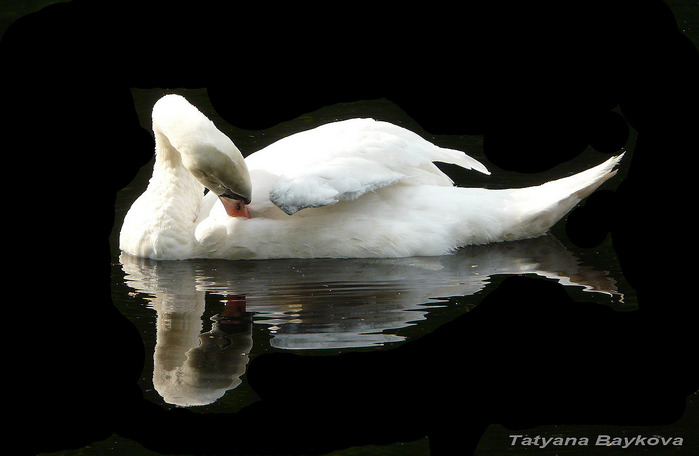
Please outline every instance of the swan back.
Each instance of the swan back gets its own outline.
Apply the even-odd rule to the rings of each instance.
[[[485,166],[461,151],[439,147],[411,131],[393,124],[368,118],[358,118],[329,123],[282,139],[251,155],[245,160],[256,179],[258,193],[264,192],[274,204],[290,215],[302,209],[336,204],[341,201],[352,201],[367,193],[400,183],[406,185],[421,185],[452,186],[454,182],[433,163],[443,162],[489,174]]]

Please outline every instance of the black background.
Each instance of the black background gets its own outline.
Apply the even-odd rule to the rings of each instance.
[[[482,6],[452,2],[430,2],[381,8],[378,2],[312,6],[265,2],[74,2],[54,5],[13,23],[1,40],[3,131],[7,241],[6,308],[15,310],[7,325],[22,328],[7,344],[9,376],[18,384],[10,390],[19,407],[8,410],[20,447],[31,453],[81,447],[115,432],[162,453],[217,454],[321,454],[338,448],[429,436],[432,454],[470,454],[488,423],[502,423],[516,430],[543,423],[647,424],[670,423],[682,416],[686,397],[699,388],[696,365],[696,302],[682,273],[659,280],[656,271],[694,259],[695,166],[699,62],[696,48],[679,32],[671,12],[661,1],[500,2]],[[110,303],[108,236],[112,227],[114,195],[153,154],[152,136],[138,125],[129,87],[207,87],[213,106],[230,124],[249,129],[265,128],[330,103],[380,97],[394,101],[432,134],[483,134],[487,160],[505,169],[535,173],[575,157],[589,143],[603,154],[615,153],[632,127],[639,132],[628,175],[617,191],[597,194],[573,212],[565,227],[573,242],[591,247],[610,232],[625,276],[638,293],[639,311],[619,314],[594,304],[573,302],[558,284],[512,276],[484,298],[477,308],[422,338],[392,350],[310,358],[283,354],[258,357],[249,366],[248,379],[263,400],[235,414],[204,415],[185,410],[164,410],[143,400],[136,384],[143,362],[143,346],[137,331]],[[542,347],[549,362],[532,368],[532,360],[511,355],[522,347]],[[415,372],[411,359],[433,357],[431,370]],[[388,410],[403,418],[389,425],[379,417]],[[400,399],[410,392],[417,398],[408,408]],[[355,362],[374,375],[358,377]],[[607,360],[601,383],[598,361]],[[270,433],[270,416],[280,425]]]

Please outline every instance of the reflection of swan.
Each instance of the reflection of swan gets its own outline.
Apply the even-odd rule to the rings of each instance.
[[[488,173],[483,165],[461,152],[440,148],[407,130],[384,122],[360,119],[332,123],[287,137],[244,159],[234,144],[182,96],[166,95],[153,108],[153,126],[156,142],[156,161],[148,188],[135,202],[125,217],[120,237],[120,249],[133,255],[157,259],[226,258],[391,257],[443,255],[461,246],[541,236],[582,199],[613,175],[620,156],[576,175],[524,189],[493,190],[454,187],[452,181],[432,162],[445,162]],[[204,197],[204,187],[211,191]]]
[[[614,281],[602,273],[582,265],[552,235],[535,239],[465,248],[450,256],[400,258],[396,259],[306,260],[243,261],[195,260],[180,262],[155,261],[122,254],[120,259],[129,285],[136,290],[150,295],[151,306],[158,312],[158,334],[155,359],[154,385],[169,402],[193,404],[209,402],[238,383],[252,345],[250,322],[267,325],[272,338],[270,342],[273,347],[285,349],[321,349],[373,346],[404,339],[395,330],[419,323],[434,308],[446,305],[444,298],[474,294],[483,289],[493,275],[532,273],[555,279],[566,285],[577,285],[594,292],[615,293]],[[208,358],[217,357],[218,374],[203,370],[212,364],[197,363],[197,350],[207,350],[212,334],[201,334],[206,292],[222,296],[224,312],[217,322],[232,321],[241,326],[234,337],[226,339],[226,346],[215,345]],[[205,377],[209,379],[209,385],[193,381]],[[225,347],[232,355],[223,353]]]
[[[211,330],[203,333],[202,315],[205,309],[205,292],[194,287],[196,269],[189,262],[160,262],[142,268],[135,264],[124,268],[129,271],[129,279],[133,285],[138,284],[137,289],[149,294],[150,306],[157,311],[153,382],[155,388],[167,403],[185,406],[210,404],[241,383],[240,376],[244,373],[252,343],[250,316],[236,299],[228,299],[223,317],[214,322]]]

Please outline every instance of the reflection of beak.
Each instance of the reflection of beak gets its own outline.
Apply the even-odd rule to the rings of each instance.
[[[247,205],[243,201],[225,196],[218,196],[223,205],[227,214],[232,217],[236,217],[251,218]]]

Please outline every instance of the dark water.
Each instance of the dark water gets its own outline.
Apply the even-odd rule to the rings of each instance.
[[[287,352],[322,355],[392,349],[427,334],[477,307],[482,298],[506,277],[526,275],[562,284],[574,300],[599,304],[621,313],[638,309],[635,292],[625,281],[609,238],[593,249],[578,248],[566,238],[564,221],[555,226],[549,235],[531,240],[466,248],[451,256],[428,258],[335,260],[329,259],[310,260],[236,261],[202,260],[167,262],[140,259],[118,252],[117,235],[128,206],[144,189],[151,172],[149,164],[116,198],[116,223],[111,237],[112,263],[112,298],[116,307],[137,327],[145,343],[146,359],[139,384],[146,398],[164,409],[185,408],[203,413],[240,411],[259,399],[246,380],[246,369],[251,359],[268,353]],[[344,117],[368,115],[392,118],[419,131],[408,116],[384,99],[328,107],[265,131],[249,132],[226,125],[207,105],[206,90],[177,90],[202,107],[246,154],[258,149],[277,138],[314,125]],[[537,175],[502,172],[493,166],[488,182],[467,173],[454,175],[457,184],[498,187],[531,185],[582,170],[603,160],[604,156],[590,149],[574,161]],[[479,444],[476,455],[519,454],[528,449],[542,455],[581,454],[578,446],[542,448],[510,445],[514,431],[491,424]],[[635,427],[567,426],[541,426],[518,434],[557,437],[595,438],[601,434],[634,436],[639,432]],[[153,454],[135,442],[116,436],[88,447],[59,454]],[[425,438],[386,446],[359,447],[331,454],[430,454]],[[697,402],[693,398],[685,420],[669,426],[643,430],[644,435],[683,436],[688,446]],[[483,155],[481,138],[477,136],[431,137],[432,141],[463,150],[489,165]],[[148,126],[150,106],[165,90],[134,90],[135,102],[144,126]],[[585,448],[585,454],[628,454],[628,450],[594,446]],[[622,164],[620,174],[602,189],[614,189],[623,178],[626,166]],[[662,448],[651,447],[644,454],[666,454]],[[633,133],[626,148],[633,151]]]
[[[114,305],[136,325],[144,340],[147,355],[140,384],[146,398],[166,409],[184,407],[203,413],[239,411],[259,399],[246,382],[246,369],[251,359],[267,353],[286,352],[323,355],[394,348],[422,336],[478,306],[479,301],[505,277],[516,275],[539,277],[562,284],[575,300],[594,302],[619,312],[636,310],[636,293],[624,280],[609,238],[593,249],[580,249],[567,240],[563,221],[548,235],[538,239],[466,248],[451,256],[401,259],[229,261],[203,260],[167,262],[139,259],[119,252],[116,241],[120,223],[130,204],[144,188],[150,175],[150,164],[117,196],[115,229],[112,235],[112,288]],[[228,126],[207,107],[206,90],[178,90],[201,107],[247,154],[291,132],[341,117],[368,115],[392,117],[410,126],[411,119],[385,99],[332,106],[263,132],[248,132]],[[487,184],[466,174],[455,176],[458,184],[496,187],[529,185],[578,171],[600,162],[604,157],[590,149],[574,162],[565,164],[541,176],[494,171]],[[481,441],[476,454],[518,454],[524,448],[509,445],[513,432],[492,424]],[[425,438],[412,442],[342,451],[332,454],[429,454]],[[484,161],[480,136],[430,137],[441,144],[457,147]],[[564,426],[551,426],[535,429],[536,435],[582,437],[607,432],[607,428]],[[110,454],[150,454],[136,443],[116,437],[94,445],[95,454],[111,448]],[[133,90],[142,125],[148,126],[150,105],[164,90]],[[579,447],[558,447],[551,451],[537,447],[537,454],[578,454]],[[614,189],[625,172],[623,163],[619,177],[608,182],[604,188]],[[637,432],[622,427],[614,429],[615,435]],[[681,435],[681,426],[669,429],[672,435]],[[604,447],[605,454],[622,454]],[[626,148],[633,149],[633,134]],[[69,454],[93,454],[83,451]]]
[[[623,274],[610,237],[591,248],[579,248],[568,238],[564,222],[554,227],[550,236],[535,240],[465,249],[449,257],[390,260],[335,260],[228,262],[212,261],[154,262],[121,256],[115,241],[121,222],[131,202],[142,192],[150,173],[148,166],[117,195],[114,231],[111,238],[111,282],[113,306],[133,324],[144,342],[145,359],[138,385],[145,398],[159,410],[190,413],[211,418],[215,413],[248,411],[261,401],[248,382],[250,363],[286,353],[307,355],[304,359],[343,360],[347,354],[389,354],[424,341],[468,317],[493,311],[486,301],[501,289],[502,283],[514,277],[528,277],[549,284],[559,284],[574,303],[584,303],[564,315],[605,317],[603,321],[633,321],[640,301]],[[471,332],[451,334],[450,344],[433,344],[434,351],[423,350],[392,377],[395,383],[392,407],[381,411],[381,416],[341,417],[342,411],[324,410],[332,417],[323,429],[333,429],[333,420],[350,435],[367,422],[388,428],[394,423],[406,424],[402,414],[423,411],[421,403],[437,397],[449,404],[484,377],[507,386],[498,390],[510,403],[527,405],[526,412],[537,412],[537,400],[518,402],[548,391],[560,391],[563,404],[576,399],[576,394],[565,394],[566,383],[583,384],[578,378],[567,378],[546,367],[552,353],[567,359],[569,354],[557,343],[566,336],[566,327],[548,329],[559,338],[545,339],[550,332],[518,331],[517,320],[504,328],[534,339],[522,338],[519,346],[511,346],[498,358],[481,366],[500,365],[499,376],[476,370],[454,380],[446,377],[426,382],[431,372],[444,372],[442,363],[457,365],[477,356],[499,342],[481,328],[465,325]],[[670,454],[682,455],[695,454],[699,416],[696,393],[690,395],[682,418],[671,424],[644,426],[596,424],[597,421],[564,425],[531,425],[518,431],[496,424],[488,426],[477,447],[476,455],[525,454],[549,455],[564,454]],[[278,138],[338,118],[369,116],[388,119],[415,131],[444,146],[462,149],[487,164],[494,174],[486,177],[447,168],[458,184],[492,188],[530,185],[583,170],[602,161],[607,156],[589,148],[581,155],[542,174],[528,175],[500,170],[485,159],[482,136],[430,136],[400,108],[384,99],[328,106],[267,129],[250,131],[227,125],[209,104],[205,89],[178,89],[215,121],[247,155]],[[635,348],[673,347],[656,339],[657,333],[642,334],[638,339],[619,340],[607,346],[594,345],[595,336],[609,335],[591,318],[585,334],[599,357],[577,372],[584,375],[591,390],[611,392],[605,396],[610,405],[640,413],[654,404],[624,403],[625,392],[653,388],[644,382],[644,373],[668,386],[694,360],[673,358],[672,353],[649,351],[646,365],[628,367],[635,375],[618,375],[628,359],[639,361]],[[39,67],[42,76],[63,72],[67,75],[55,85],[42,78],[27,94],[36,93],[35,102],[47,93],[66,94],[58,100],[77,100],[75,107],[88,126],[103,126],[89,121],[94,111],[84,109],[85,99],[70,93],[83,82],[64,87],[65,82],[99,75],[95,72],[71,72],[71,66],[83,61],[93,66],[94,46],[90,46],[88,59],[81,56],[65,65],[64,54],[49,46],[51,66]],[[60,334],[61,326],[52,322],[48,311],[33,319],[35,333],[42,332],[40,339],[43,357],[72,355],[60,350],[73,342],[96,347],[88,352],[100,354],[100,347],[107,347],[99,320],[89,322],[91,331],[74,331]],[[155,455],[159,452],[142,447],[151,432],[158,434],[161,422],[143,423],[143,438],[131,440],[116,434],[77,449],[65,449],[52,454],[73,455]],[[407,437],[402,442],[356,446],[327,453],[334,455],[429,455],[428,439]],[[84,366],[46,359],[38,363],[35,351],[26,358],[42,372],[35,395],[48,391],[40,400],[53,403],[59,396],[44,379],[44,365],[63,368],[66,382],[93,378],[89,360]],[[306,423],[299,423],[293,410],[278,410],[267,419],[252,424],[261,426],[256,435],[283,435],[289,429],[301,436],[312,435]],[[648,87],[639,83],[638,75],[646,74],[649,68],[621,56],[611,68],[569,67],[564,69],[594,77],[596,72],[622,74],[637,83],[631,88],[643,94]],[[594,445],[596,436],[632,437],[637,435],[684,439],[682,447]],[[651,272],[644,276],[670,291],[686,285],[677,282],[677,266],[660,261],[645,262]],[[696,43],[697,2],[668,1],[678,15],[677,26]],[[134,101],[143,126],[149,131],[149,112],[153,102],[167,91],[162,89],[133,89]],[[560,444],[543,448],[527,444],[512,444],[513,435],[583,439],[591,439],[592,445]],[[134,69],[125,87],[161,85],[161,78],[140,80],[136,75],[147,71],[155,52],[151,44],[134,40],[135,48],[148,49],[148,59],[133,59],[144,68]],[[40,111],[41,104],[28,116],[40,127],[56,123],[58,131],[71,125],[58,115],[71,109]],[[0,7],[2,25],[51,1],[16,2],[22,7],[13,8],[10,1]],[[303,390],[304,382],[316,385],[302,367],[281,372],[276,378],[291,385],[293,392]],[[224,49],[226,66],[234,60],[242,74],[266,58],[248,60],[231,49]],[[620,174],[603,188],[614,189],[624,179],[636,144],[633,130],[625,148],[631,151],[622,164]],[[378,363],[351,365],[347,380],[373,378],[371,368],[381,367]],[[196,70],[206,57],[165,65],[169,77],[186,68]],[[47,28],[54,34],[50,40],[60,43],[64,32],[75,30],[80,34],[80,25],[94,20]],[[541,329],[525,305],[520,311],[515,304],[505,313]],[[466,423],[457,428],[444,416],[430,416],[458,437],[471,431]],[[491,74],[483,62],[467,60],[460,51],[449,57],[470,64],[469,72]],[[97,68],[111,72],[128,67],[129,57],[112,66],[111,55],[106,66]],[[527,80],[520,67],[496,64],[497,68],[514,70],[514,82]],[[39,43],[33,43],[27,61],[43,62]],[[60,409],[44,416],[62,416],[70,397],[55,401]],[[67,418],[66,423],[55,423],[58,432],[72,433],[73,424]],[[242,435],[230,429],[230,447],[233,451]],[[193,439],[221,438],[200,429]],[[315,79],[296,67],[290,73],[302,75],[295,81]],[[99,387],[78,384],[73,390],[98,391]],[[90,86],[96,100],[102,92],[99,82]],[[274,93],[275,88],[259,85],[260,93]],[[28,35],[37,37],[50,20]],[[68,341],[51,350],[51,340]],[[652,32],[654,28],[641,23],[635,27]],[[188,429],[172,428],[173,438]],[[47,112],[57,117],[36,116],[36,112]],[[680,365],[667,366],[664,356]],[[661,324],[641,326],[652,330],[660,328]],[[36,326],[36,320],[48,321],[50,325]],[[652,247],[670,250],[669,246],[661,243]],[[79,313],[90,313],[90,307],[78,308]],[[620,26],[639,18],[631,15]],[[559,18],[563,29],[570,18]],[[685,347],[676,347],[679,353],[691,352]],[[37,418],[52,410],[37,410]],[[291,74],[278,73],[279,82]],[[125,423],[109,423],[109,430]],[[661,110],[658,118],[672,115]],[[628,112],[634,113],[633,104],[627,104]],[[31,429],[38,437],[43,429]],[[671,330],[664,328],[664,336],[671,335]],[[505,96],[496,101],[508,104]],[[555,132],[543,130],[544,137]],[[478,318],[466,321],[489,322]],[[282,95],[287,88],[276,88]],[[539,99],[523,97],[525,102]],[[179,454],[194,454],[180,449]],[[506,28],[508,22],[496,21]],[[485,335],[481,340],[471,334]],[[308,404],[294,404],[300,409]],[[219,66],[209,70],[220,72]],[[546,311],[557,312],[553,306]],[[475,349],[463,343],[475,344]]]

